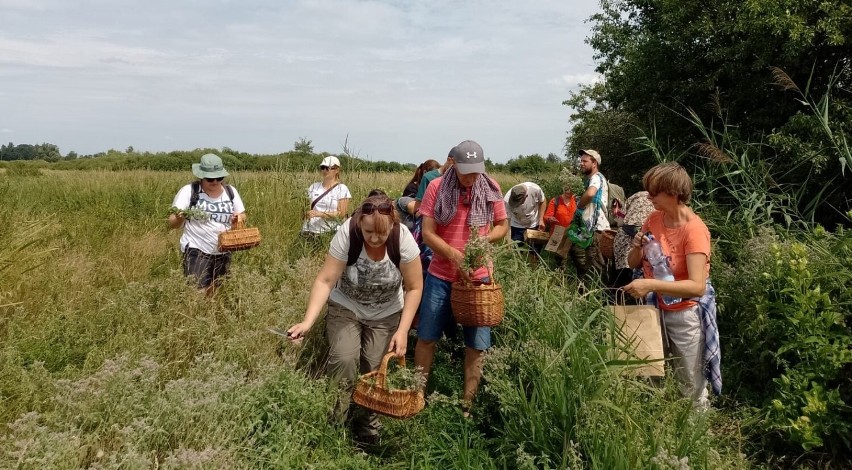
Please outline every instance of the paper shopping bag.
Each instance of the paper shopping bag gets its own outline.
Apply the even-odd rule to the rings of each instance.
[[[664,355],[660,314],[659,310],[654,305],[613,305],[609,307],[613,314],[615,327],[614,333],[616,345],[619,351],[619,360],[646,360],[654,362],[632,366],[627,369],[627,374],[641,376],[664,376]]]
[[[566,227],[556,225],[544,249],[545,250],[553,253],[564,258],[567,256],[571,246],[571,242],[566,235]]]

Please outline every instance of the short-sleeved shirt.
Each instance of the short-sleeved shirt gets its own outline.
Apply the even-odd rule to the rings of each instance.
[[[429,171],[424,174],[418,187],[417,192],[414,197],[418,201],[422,202],[426,191],[431,181],[441,176],[441,172],[437,168]]]
[[[321,212],[334,213],[338,211],[338,202],[342,199],[352,199],[351,194],[347,186],[341,183],[321,198],[314,207],[313,209]],[[338,223],[333,219],[328,219],[320,217],[313,217],[303,222],[302,231],[319,234],[331,231],[338,227]],[[316,182],[307,189],[307,195],[310,203],[327,191],[320,182]]]
[[[208,220],[186,220],[180,240],[180,248],[183,253],[188,248],[194,248],[208,254],[222,254],[218,250],[218,238],[219,234],[231,228],[231,215],[246,212],[243,202],[236,188],[231,186],[234,196],[232,201],[229,197],[227,191],[223,188],[222,194],[216,198],[212,198],[204,192],[200,192],[195,208],[207,212]],[[192,194],[192,185],[188,184],[180,189],[173,200],[172,206],[184,210],[189,208]]]
[[[404,298],[402,276],[400,271],[386,253],[382,261],[375,261],[369,258],[365,248],[363,248],[355,264],[346,267],[343,274],[332,291],[329,298],[355,313],[358,318],[366,320],[375,320],[385,318],[402,310]],[[348,219],[338,229],[330,244],[329,253],[333,258],[347,262],[350,240],[349,223]],[[418,246],[411,233],[404,225],[400,225],[400,265],[410,262],[420,255]]]
[[[576,198],[572,195],[568,201],[564,200],[563,195],[560,195],[552,199],[551,199],[545,212],[545,218],[554,217],[557,219],[557,225],[564,227],[568,227],[573,219],[576,208]],[[550,227],[550,232],[552,233],[554,227]]]
[[[437,225],[436,234],[448,244],[463,253],[465,244],[470,236],[470,229],[467,224],[467,218],[470,211],[470,206],[463,203],[464,197],[460,199],[455,215],[447,225]],[[449,282],[454,282],[459,279],[460,274],[452,261],[435,252],[428,270],[434,276]],[[441,184],[442,176],[429,183],[419,211],[425,216],[434,218],[434,211],[438,190]],[[507,219],[505,204],[496,200],[493,204],[493,224]],[[488,275],[487,268],[482,268],[475,272],[474,277],[480,279]],[[486,235],[491,227],[484,226],[479,229],[479,235]],[[499,192],[499,186],[495,181],[491,180]]]
[[[625,209],[624,225],[634,225],[640,227],[644,225],[646,219],[654,210],[652,202],[648,198],[648,191],[640,191],[627,198]],[[615,236],[614,243],[614,248],[616,269],[624,269],[629,268],[628,259],[629,252],[631,248],[632,236],[627,235],[624,231],[619,230]]]
[[[597,221],[593,225],[595,230],[600,231],[611,229],[607,216],[608,186],[603,175],[599,171],[591,176],[586,187],[596,187],[598,191],[592,200],[584,209],[583,214],[583,218],[590,227],[593,223],[592,218],[595,213],[595,201],[599,201],[597,209]],[[598,199],[598,193],[600,196]]]
[[[676,281],[689,279],[686,257],[690,254],[700,253],[706,255],[707,259],[705,266],[705,276],[709,276],[711,242],[709,230],[701,219],[697,216],[681,227],[673,228],[665,227],[663,220],[665,214],[661,211],[654,211],[648,217],[642,227],[643,232],[650,232],[660,243],[664,253],[670,256],[670,265]],[[693,306],[696,302],[688,299],[673,305],[659,305],[663,310],[676,311]],[[648,261],[643,259],[643,271],[646,278],[653,279],[653,271]]]
[[[525,200],[514,208],[510,204],[511,189],[504,195],[504,201],[510,222],[510,226],[518,228],[537,228],[539,219],[539,211],[541,203],[546,200],[543,190],[537,184],[530,182],[518,184],[525,186],[527,191]]]

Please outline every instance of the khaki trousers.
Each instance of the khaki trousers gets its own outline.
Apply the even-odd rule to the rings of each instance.
[[[695,306],[679,311],[669,312],[663,311],[664,333],[668,343],[669,355],[673,356],[672,366],[683,396],[691,399],[695,407],[699,409],[705,409],[709,407],[707,386],[708,382],[704,374],[703,350],[704,346],[704,336],[699,315],[699,306]]]
[[[350,417],[351,397],[355,382],[360,375],[377,369],[399,324],[401,312],[378,320],[362,320],[357,318],[355,313],[335,302],[329,300],[326,322],[326,332],[330,348],[326,374],[331,379],[331,383],[338,387],[339,395],[332,418],[336,422],[343,423],[350,418],[354,433],[358,436],[378,435],[379,425],[378,416],[355,405]]]
[[[574,264],[579,278],[582,280],[587,278],[587,276],[594,275],[601,279],[604,265],[604,261],[599,249],[599,241],[601,236],[601,232],[595,232],[592,244],[587,248],[582,248],[576,245],[572,245],[569,253],[572,261]]]

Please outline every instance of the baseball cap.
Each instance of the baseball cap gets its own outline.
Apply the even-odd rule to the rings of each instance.
[[[527,194],[527,189],[524,184],[515,185],[511,190],[509,199],[510,205],[516,206],[523,202],[526,198]]]
[[[333,167],[335,166],[340,167],[340,162],[338,158],[334,156],[328,156],[324,158],[320,164],[320,166],[324,166]]]
[[[466,140],[451,149],[448,156],[454,158],[456,172],[462,175],[472,173],[486,173],[484,161],[484,152],[481,146],[473,140]]]
[[[598,165],[601,165],[601,158],[600,154],[596,151],[591,149],[583,150],[581,149],[579,152],[579,156],[588,155],[595,159]]]

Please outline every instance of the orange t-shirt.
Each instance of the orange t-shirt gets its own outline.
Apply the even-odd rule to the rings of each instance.
[[[556,217],[558,226],[568,227],[573,219],[576,208],[576,199],[572,196],[569,201],[565,201],[561,195],[551,199],[544,215],[545,220],[550,217]],[[556,199],[560,199],[560,203],[554,212]],[[550,233],[553,233],[554,225],[549,228]]]
[[[673,228],[665,227],[663,220],[664,215],[663,211],[653,211],[642,226],[642,232],[650,232],[661,244],[664,253],[670,256],[670,265],[676,281],[689,279],[686,258],[687,254],[701,253],[706,255],[707,259],[705,266],[705,276],[709,277],[711,244],[709,230],[701,219],[697,215],[684,226]],[[658,302],[661,309],[671,311],[682,310],[697,304],[692,300],[685,300],[676,304],[663,306],[662,302]],[[653,280],[653,272],[647,260],[643,259],[644,276]]]

